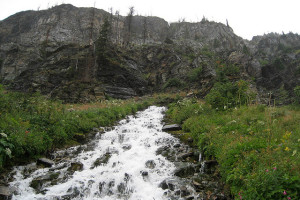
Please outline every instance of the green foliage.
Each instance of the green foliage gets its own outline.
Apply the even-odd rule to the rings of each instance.
[[[195,82],[200,81],[201,76],[202,72],[202,67],[198,67],[193,69],[192,69],[190,73],[189,72],[188,77],[191,82]]]
[[[236,199],[289,199],[298,199],[300,188],[300,148],[299,144],[300,140],[300,128],[299,126],[300,114],[299,106],[288,107],[272,108],[263,105],[251,106],[243,106],[229,111],[217,112],[196,101],[185,102],[183,107],[181,103],[172,103],[166,115],[173,121],[178,123],[182,123],[183,130],[193,137],[194,141],[199,147],[207,158],[215,157],[219,164],[219,171],[223,179],[230,187],[232,193]],[[192,109],[196,110],[202,107],[205,111],[192,112]]]
[[[248,87],[248,83],[243,80],[239,80],[239,81],[235,83],[227,82],[224,83],[220,82],[215,83],[214,86],[209,93],[205,98],[206,102],[210,104],[213,108],[221,110],[247,104],[253,96],[247,93]]]
[[[244,54],[249,55],[250,55],[250,51],[246,45],[244,45],[242,51]]]
[[[75,110],[71,112],[67,110],[67,107],[59,102],[53,102],[37,94],[33,96],[19,93],[5,92],[0,85],[0,162],[0,168],[12,159],[19,159],[24,157],[31,158],[44,154],[58,147],[61,147],[73,140],[75,135],[88,133],[94,127],[109,126],[129,114],[132,114],[139,110],[148,106],[148,102],[120,101],[113,100],[103,102],[98,107],[82,110]]]
[[[180,88],[184,86],[185,85],[182,81],[177,78],[172,78],[168,79],[168,81],[163,85],[163,89],[174,87],[176,88]]]
[[[167,37],[164,42],[167,44],[173,44],[174,43],[173,40],[172,40],[168,37]]]
[[[264,66],[269,64],[269,61],[267,60],[261,60],[263,59],[259,60],[260,64],[263,66]]]
[[[235,65],[227,64],[219,64],[217,67],[216,71],[217,73],[217,81],[222,82],[228,81],[228,77],[236,76],[239,75],[240,71],[239,67]]]
[[[282,70],[285,68],[284,64],[280,58],[276,58],[273,63],[273,64],[277,69]]]
[[[299,103],[300,105],[300,86],[296,86],[294,89],[295,99],[296,103]]]
[[[111,25],[108,19],[109,18],[105,18],[99,34],[99,36],[96,42],[96,46],[97,60],[99,64],[107,64],[109,59],[109,49],[110,39]]]
[[[203,47],[200,52],[200,54],[208,57],[209,58],[213,58],[214,57],[214,53],[207,47]]]

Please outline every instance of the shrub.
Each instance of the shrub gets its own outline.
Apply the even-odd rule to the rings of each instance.
[[[300,103],[300,86],[296,86],[294,89],[295,99],[296,103]]]
[[[172,87],[180,88],[184,86],[184,83],[180,80],[177,78],[171,78],[163,85],[163,89],[169,88]]]
[[[188,77],[191,82],[195,82],[200,81],[202,72],[202,67],[198,67],[193,69],[192,69],[188,76]]]
[[[242,80],[239,81],[235,83],[227,82],[223,83],[219,82],[217,82],[206,97],[205,98],[206,102],[210,104],[213,108],[221,110],[247,104],[247,103],[251,97],[252,96],[247,93],[248,87],[248,83]]]

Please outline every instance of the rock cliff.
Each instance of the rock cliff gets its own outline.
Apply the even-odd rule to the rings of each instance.
[[[123,98],[147,94],[155,91],[183,89],[197,91],[197,95],[204,96],[213,85],[216,74],[216,64],[220,61],[233,64],[240,68],[240,77],[250,82],[253,89],[258,91],[261,101],[269,97],[264,96],[267,92],[272,92],[274,98],[281,99],[282,103],[288,102],[293,94],[293,89],[296,85],[300,85],[300,36],[296,34],[271,34],[255,37],[250,41],[245,40],[235,34],[230,26],[205,20],[197,23],[180,22],[168,24],[165,20],[155,17],[113,15],[103,10],[92,8],[78,8],[68,4],[64,4],[44,11],[26,11],[15,14],[0,22],[0,81],[11,89],[32,92],[40,92],[67,102],[84,102],[106,97]],[[97,40],[106,20],[110,21],[109,46],[105,50],[105,60],[99,58],[99,47]],[[191,73],[199,69],[198,79],[191,80]]]

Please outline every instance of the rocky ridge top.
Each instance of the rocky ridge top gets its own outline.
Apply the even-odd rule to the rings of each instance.
[[[263,94],[268,91],[286,90],[288,97],[293,95],[292,89],[299,84],[300,64],[300,36],[292,33],[279,35],[273,33],[262,36],[256,36],[250,41],[245,40],[235,34],[229,25],[203,20],[197,23],[179,22],[170,24],[161,18],[149,16],[136,16],[128,17],[113,15],[103,10],[92,8],[77,8],[67,3],[44,11],[26,11],[15,14],[0,22],[0,79],[3,84],[10,85],[11,89],[34,92],[39,91],[44,94],[70,102],[87,101],[108,95],[117,98],[126,98],[161,90],[168,81],[174,77],[188,82],[188,75],[194,68],[203,67],[199,82],[188,87],[199,90],[200,97],[204,95],[212,86],[216,72],[215,63],[220,60],[238,65],[241,70],[241,77],[251,82],[254,89]],[[110,59],[109,64],[97,63],[97,56],[95,51],[96,41],[106,18],[110,21],[111,27],[110,39],[111,43]]]

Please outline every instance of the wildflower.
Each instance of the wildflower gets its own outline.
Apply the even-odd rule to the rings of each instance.
[[[11,156],[11,150],[8,148],[6,148],[5,151],[8,156]]]
[[[283,195],[286,195],[287,194],[285,190],[283,191]]]
[[[7,135],[4,133],[0,133],[1,136],[5,138],[7,138]]]
[[[291,197],[287,197],[288,200],[291,200]]]
[[[266,172],[269,172],[268,168],[267,170],[266,168]]]
[[[273,170],[276,170],[278,168],[274,167]]]
[[[290,151],[290,149],[291,148],[287,147],[283,150],[288,151]]]

